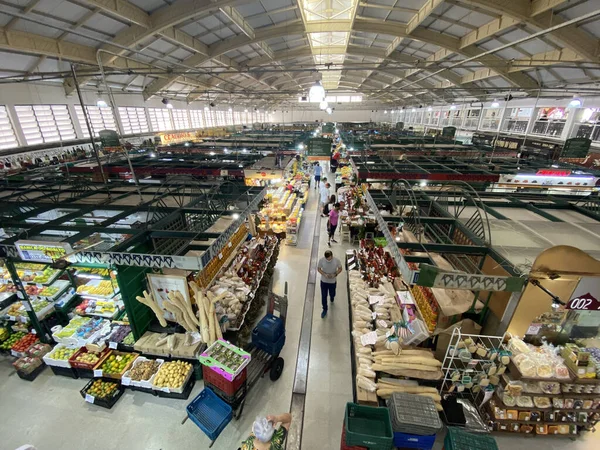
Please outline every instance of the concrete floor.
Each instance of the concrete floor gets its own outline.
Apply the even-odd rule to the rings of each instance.
[[[0,357],[0,450],[12,450],[26,443],[35,445],[39,450],[78,449],[179,450],[208,448],[209,440],[190,420],[181,426],[188,401],[162,399],[138,392],[127,391],[111,411],[85,403],[78,392],[87,382],[54,376],[48,368],[32,383],[18,379],[10,364],[11,359]],[[302,446],[302,450],[339,449],[345,405],[352,397],[347,291],[344,272],[339,276],[336,300],[325,319],[320,318],[321,309],[319,279],[317,279]],[[315,220],[321,221],[319,256],[327,249],[325,219],[316,218],[317,198],[315,190],[311,191],[297,247],[282,246],[275,273],[274,290],[282,294],[284,281],[289,283],[289,301],[286,344],[281,354],[286,363],[281,379],[274,383],[266,378],[260,381],[248,395],[246,408],[240,420],[231,422],[219,437],[212,448],[219,450],[237,449],[242,439],[247,436],[256,415],[276,414],[289,410],[308,272]],[[587,433],[575,443],[567,439],[550,437],[495,436],[501,450],[558,450],[567,446],[573,450],[599,449],[600,434]],[[350,247],[348,243],[333,244],[334,254],[343,261],[345,250]],[[200,381],[192,393],[190,400],[204,387]],[[439,438],[434,449],[441,450],[442,442]]]

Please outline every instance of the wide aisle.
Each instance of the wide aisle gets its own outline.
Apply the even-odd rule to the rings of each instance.
[[[347,292],[346,273],[345,269],[338,277],[335,303],[329,305],[329,310],[325,319],[321,318],[321,302],[320,275],[317,274],[314,305],[311,343],[302,445],[302,450],[339,448],[345,407],[346,403],[352,400],[352,386],[349,327],[349,314]],[[326,227],[327,219],[319,216],[320,224],[319,250],[318,257],[322,257],[327,248],[327,232]],[[345,251],[352,246],[347,242],[341,244],[341,237],[336,233],[337,244],[333,243],[331,249],[336,257],[344,264]],[[327,179],[334,180],[333,174],[327,173]]]

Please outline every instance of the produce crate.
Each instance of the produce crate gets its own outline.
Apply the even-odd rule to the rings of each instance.
[[[393,442],[395,447],[400,448],[406,448],[424,450],[429,450],[433,448],[436,438],[435,434],[427,436],[410,434],[397,432],[394,432],[394,437]]]
[[[234,380],[249,363],[251,359],[250,353],[246,352],[230,343],[222,339],[219,339],[200,355],[199,359],[200,363],[211,368],[213,370],[225,378],[231,381]],[[212,353],[218,346],[223,346],[244,359],[243,363],[238,366],[235,370],[218,361],[211,356]]]
[[[211,383],[205,381],[205,387],[210,389],[220,398],[235,409],[239,406],[246,396],[247,392],[247,383],[242,384],[238,390],[232,395],[228,395],[224,392],[219,389]]]
[[[154,385],[154,379],[153,377],[152,389],[157,392],[159,396],[163,397],[174,398],[181,398],[179,397],[163,395],[161,394],[183,394],[187,387],[188,383],[192,377],[194,371],[192,367],[188,372],[184,381],[180,388],[176,388],[158,387]],[[193,380],[195,385],[195,378],[194,380]]]
[[[124,387],[119,383],[113,379],[102,377],[104,378],[96,378],[89,381],[86,385],[80,392],[85,401],[104,408],[111,409],[118,400],[124,393]],[[88,390],[94,382],[99,379],[104,381],[108,381],[116,383],[119,385],[117,389],[111,397],[107,399],[101,399],[88,394]]]
[[[368,450],[368,448],[367,447],[355,446],[348,446],[346,443],[345,423],[342,428],[341,444],[340,449],[341,450]]]
[[[415,435],[429,436],[438,432],[443,426],[436,408],[435,402],[431,398],[414,394],[402,393],[393,393],[391,397],[387,402],[393,431],[403,433]]]
[[[45,369],[46,366],[43,362],[42,364],[28,374],[21,371],[17,370],[17,375],[22,379],[27,381],[31,381],[35,380],[40,373]]]
[[[75,379],[79,378],[79,376],[76,370],[69,367],[63,367],[59,366],[49,365],[50,368],[54,374],[54,375],[63,376],[69,377]]]
[[[274,356],[278,356],[282,349],[285,343],[285,334],[281,335],[276,342],[272,342],[264,339],[259,336],[255,336],[253,332],[252,337],[252,341],[253,345],[269,354]]]
[[[255,335],[256,335],[270,342],[274,342],[278,341],[281,336],[285,333],[285,328],[284,323],[282,319],[271,314],[267,314],[266,316],[261,319],[257,325],[253,330],[253,339]]]
[[[488,435],[469,433],[458,427],[448,427],[447,433],[444,442],[444,450],[499,450],[495,439]]]
[[[371,450],[390,450],[393,445],[393,435],[389,412],[387,408],[364,406],[348,402],[346,407],[345,416],[345,421],[346,443],[350,446],[363,446],[367,447]]]
[[[136,358],[130,366],[128,370],[127,369],[121,378],[122,385],[132,388],[133,390],[137,390],[134,388],[141,388],[145,392],[152,391],[152,387],[153,381],[158,371],[164,362],[164,360],[160,359],[154,360],[159,363],[157,372],[152,375],[149,380],[141,380],[137,381],[130,378],[131,370],[138,364],[145,361],[150,361],[151,359],[140,356]]]
[[[131,366],[136,360],[140,355],[136,353],[129,353],[121,352],[114,350],[107,355],[104,359],[103,364],[110,356],[129,355],[134,355],[134,357],[124,368],[121,372],[117,373],[105,373],[101,368],[102,364],[98,365],[95,370],[95,375],[93,376],[100,377],[105,377],[120,380],[125,372],[127,372]]]
[[[217,388],[226,395],[233,396],[245,382],[247,377],[247,371],[245,367],[240,374],[232,381],[230,381],[208,367],[204,366],[203,377],[205,384],[209,383]]]
[[[233,416],[232,408],[218,397],[211,389],[205,389],[185,408],[188,416],[208,437],[211,441],[215,440],[231,420]]]
[[[93,370],[101,365],[104,361],[110,352],[111,351],[107,348],[98,354],[100,358],[98,362],[94,364],[89,364],[80,361],[76,361],[76,359],[79,355],[90,352],[86,347],[82,347],[75,353],[71,357],[68,361],[71,367],[79,370],[79,369],[91,371],[93,376]]]
[[[158,397],[167,398],[186,400],[188,399],[195,385],[196,380],[193,377],[189,377],[181,389],[170,389],[168,393],[162,390],[154,391]]]
[[[63,344],[58,344],[53,348],[51,352],[44,355],[43,359],[47,366],[54,367],[58,367],[66,369],[71,369],[71,365],[68,359],[56,359],[52,358],[52,355],[56,350],[67,347]],[[71,356],[75,355],[75,353],[72,355]]]

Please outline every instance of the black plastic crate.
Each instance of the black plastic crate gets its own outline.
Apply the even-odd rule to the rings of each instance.
[[[99,380],[116,383],[118,387],[112,397],[108,399],[102,399],[91,396],[93,398],[93,402],[88,402],[95,405],[109,409],[111,409],[123,394],[125,389],[117,380],[110,378],[103,377],[90,380],[86,385],[80,392],[81,396],[86,400],[87,391],[96,380]]]
[[[77,369],[63,367],[53,366],[49,366],[54,374],[55,375],[64,376],[69,377],[75,379],[79,378],[79,376],[76,370]]]
[[[133,391],[137,391],[149,394],[154,396],[158,396],[158,395],[157,391],[152,389],[153,388],[145,388],[137,386],[136,386],[129,385],[125,387]]]
[[[156,391],[159,397],[167,398],[180,399],[184,400],[188,399],[194,386],[196,381],[192,375],[189,380],[182,393],[167,393],[160,390]]]
[[[79,378],[94,378],[94,370],[90,369],[87,369],[75,368],[72,370],[74,370]]]
[[[45,369],[46,366],[43,362],[41,365],[28,374],[26,374],[18,370],[17,371],[17,375],[22,379],[28,381],[34,381],[41,372]]]

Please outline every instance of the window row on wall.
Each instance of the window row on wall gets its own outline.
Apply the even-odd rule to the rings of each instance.
[[[0,105],[0,149],[4,149],[49,143],[72,141],[79,138],[89,138],[89,133],[82,107],[74,104],[72,112],[68,105],[15,105],[13,112],[6,106]],[[270,121],[269,114],[261,112],[220,111],[211,109],[195,110],[142,107],[117,107],[124,135],[130,135],[190,129],[248,124]],[[92,131],[96,137],[99,133],[103,129],[117,130],[116,120],[110,107],[85,106]]]
[[[428,128],[440,128],[448,126],[453,126],[460,130],[501,132],[508,134],[537,136],[564,140],[573,137],[584,137],[600,143],[600,108],[537,107],[510,107],[506,108],[492,107],[490,108],[456,108],[447,110],[419,109],[395,111],[392,118],[396,122],[404,122],[405,126],[424,126]]]

